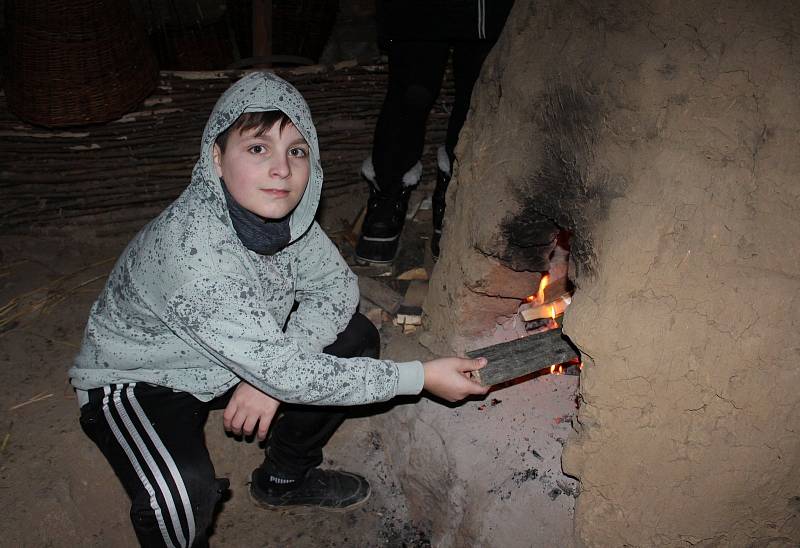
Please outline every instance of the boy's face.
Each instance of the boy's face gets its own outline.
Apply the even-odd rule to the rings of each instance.
[[[302,197],[309,179],[309,146],[294,125],[290,123],[281,131],[279,122],[263,134],[256,137],[257,128],[244,132],[232,131],[228,138],[224,154],[217,144],[213,146],[213,159],[217,175],[223,178],[229,192],[239,204],[252,212],[265,218],[278,219],[285,217],[296,207]]]

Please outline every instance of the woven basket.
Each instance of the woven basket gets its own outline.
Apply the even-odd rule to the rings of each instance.
[[[128,0],[9,0],[8,15],[10,68],[6,88],[9,109],[22,119],[35,124],[51,127],[60,127],[105,122],[118,118],[141,102],[154,88],[158,80],[158,71],[155,57],[142,29],[134,18]]]

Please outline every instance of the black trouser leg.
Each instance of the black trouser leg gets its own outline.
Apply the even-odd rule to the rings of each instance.
[[[327,407],[284,404],[271,428],[266,445],[265,473],[286,479],[296,479],[304,476],[308,470],[322,463],[322,449],[345,418],[346,413],[342,407]],[[334,343],[324,349],[325,353],[344,358],[360,356],[378,357],[380,341],[377,329],[362,314],[356,314]]]
[[[454,99],[453,106],[448,122],[445,147],[452,166],[455,149],[460,131],[464,124],[470,105],[472,91],[480,73],[482,65],[495,43],[485,40],[478,41],[458,41],[453,44]]]
[[[389,80],[387,92],[375,130],[372,155],[377,180],[383,193],[391,194],[399,191],[403,175],[420,159],[423,149],[427,118],[439,93],[449,54],[449,45],[445,42],[414,42],[392,41],[389,52]]]
[[[85,432],[99,447],[121,481],[132,502],[130,514],[132,523],[140,544],[147,547],[174,546],[207,546],[208,530],[212,522],[215,507],[228,485],[228,480],[217,479],[205,444],[203,430],[210,407],[189,394],[144,384],[120,384],[89,391],[90,401],[81,408],[81,425]]]

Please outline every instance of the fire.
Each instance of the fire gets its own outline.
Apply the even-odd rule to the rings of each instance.
[[[524,302],[529,303],[544,303],[544,293],[545,289],[549,284],[550,277],[549,274],[545,274],[540,281],[539,287],[536,294],[527,296],[524,300]]]
[[[526,297],[519,309],[518,314],[526,322],[531,322],[535,320],[547,320],[547,329],[554,329],[560,327],[556,319],[562,315],[571,303],[572,295],[569,289],[569,282],[564,278],[558,278],[552,282],[553,287],[551,287],[551,276],[548,272],[541,277],[537,293]],[[562,375],[574,372],[574,368],[583,370],[583,363],[577,360],[562,364],[554,364],[549,367],[549,373],[555,375]],[[549,291],[559,296],[545,295],[547,288],[554,291]],[[539,323],[535,329],[544,329],[543,325]]]
[[[525,307],[521,307],[520,314],[525,321],[531,321],[536,319],[545,318],[554,319],[564,313],[564,312],[571,302],[571,297],[568,295],[563,295],[551,303]]]
[[[550,278],[550,274],[545,274],[541,279],[536,297],[536,301],[540,303],[544,303],[544,293],[545,289],[549,283]]]

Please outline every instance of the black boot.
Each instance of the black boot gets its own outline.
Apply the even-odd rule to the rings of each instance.
[[[432,198],[433,228],[433,234],[431,240],[431,249],[434,260],[438,259],[440,252],[440,241],[442,233],[443,224],[446,205],[446,193],[451,177],[450,172],[446,172],[438,168],[437,175],[437,183]]]
[[[371,187],[366,216],[356,248],[356,258],[361,261],[372,263],[384,264],[391,263],[396,257],[399,247],[399,243],[407,211],[411,188],[403,188],[392,194],[384,194]]]
[[[251,500],[260,507],[269,509],[284,510],[299,507],[311,507],[334,512],[345,512],[359,507],[369,498],[371,491],[370,485],[366,479],[356,474],[340,471],[312,468],[303,477],[293,481],[284,480],[270,476],[263,465],[252,472],[249,492]]]

